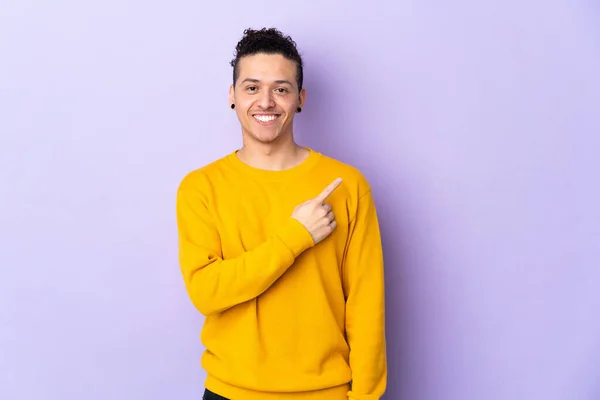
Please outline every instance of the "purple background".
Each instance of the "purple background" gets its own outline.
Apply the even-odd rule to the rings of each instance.
[[[184,174],[233,150],[241,144],[240,125],[226,103],[233,49],[245,27],[276,26],[294,37],[306,58],[307,104],[296,124],[298,141],[361,168],[373,186],[381,221],[386,260],[390,381],[386,400],[591,400],[600,398],[600,160],[600,6],[591,0],[478,2],[458,1],[349,2],[343,1],[286,2],[110,1],[99,2],[14,0],[0,6],[0,355],[0,399],[126,400],[200,399],[204,375],[199,365],[201,317],[187,298],[178,266],[174,192]]]

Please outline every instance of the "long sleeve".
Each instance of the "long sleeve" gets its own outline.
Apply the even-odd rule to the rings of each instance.
[[[315,244],[309,232],[297,220],[290,218],[279,231],[259,246],[233,259],[222,259],[220,237],[213,220],[200,192],[194,189],[180,189],[177,193],[176,209],[179,244],[179,255],[180,265],[187,292],[192,302],[199,311],[206,316],[221,312],[258,296],[270,287],[294,262],[301,253]]]
[[[385,393],[387,382],[387,367],[385,325],[384,276],[382,249],[378,220],[372,195],[369,191],[360,197],[356,216],[350,225],[349,241],[343,269],[343,281],[346,298],[346,332],[350,350],[350,366],[352,373],[352,387],[348,395],[352,400],[378,400]]]

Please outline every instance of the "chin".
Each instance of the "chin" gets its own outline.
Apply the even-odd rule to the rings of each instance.
[[[254,140],[263,144],[270,144],[275,142],[281,137],[279,136],[253,136],[253,138]]]
[[[264,134],[257,134],[253,132],[251,132],[249,136],[255,141],[256,141],[263,144],[269,144],[277,141],[281,137],[281,133],[279,132],[270,133]]]

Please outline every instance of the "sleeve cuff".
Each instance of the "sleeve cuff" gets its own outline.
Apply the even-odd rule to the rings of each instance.
[[[380,400],[381,397],[377,395],[369,395],[371,394],[360,395],[351,391],[349,391],[347,395],[349,400]]]
[[[276,235],[291,252],[295,258],[299,256],[304,251],[315,245],[312,237],[309,232],[300,222],[295,219],[290,217],[286,223]]]

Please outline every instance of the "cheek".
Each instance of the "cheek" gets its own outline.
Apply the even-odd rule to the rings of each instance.
[[[285,99],[285,101],[283,101],[279,102],[279,107],[286,112],[287,116],[289,117],[294,115],[298,106],[297,105],[298,103],[294,100],[296,99]]]
[[[252,102],[250,102],[242,100],[238,100],[236,103],[236,111],[239,116],[242,117],[248,116],[250,110],[252,105]]]

